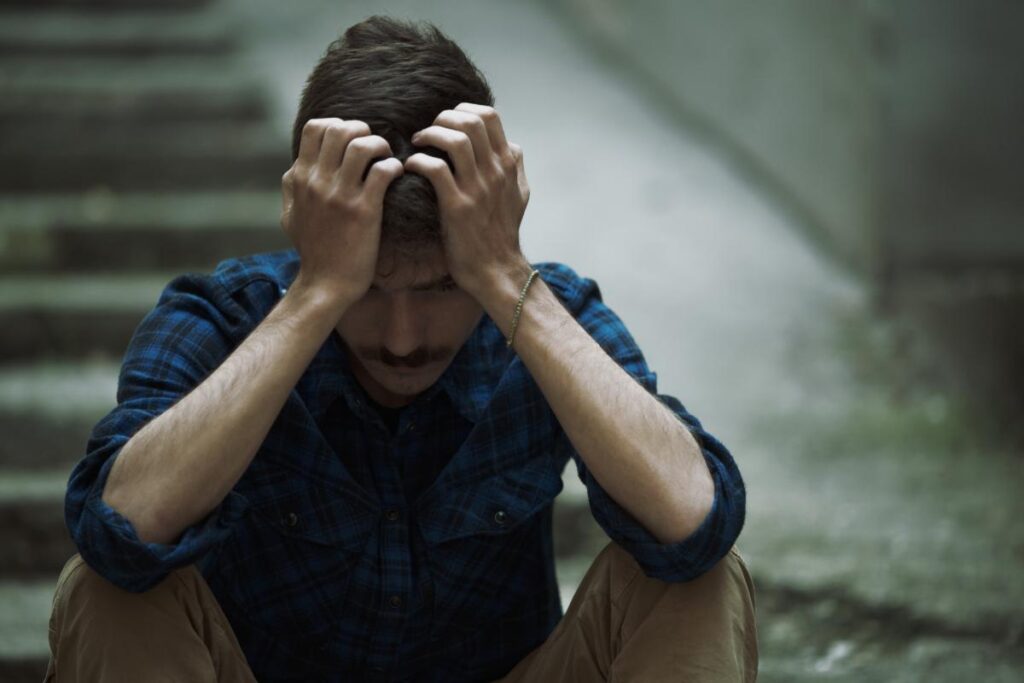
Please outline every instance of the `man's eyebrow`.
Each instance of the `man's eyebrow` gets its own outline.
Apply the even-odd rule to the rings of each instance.
[[[414,291],[422,291],[436,288],[443,285],[453,284],[455,283],[454,279],[449,273],[433,281],[414,286],[410,288]],[[371,284],[370,289],[375,290],[379,288],[375,285]]]
[[[449,273],[433,281],[412,287],[413,290],[421,290],[432,289],[444,285],[454,283],[454,279]]]

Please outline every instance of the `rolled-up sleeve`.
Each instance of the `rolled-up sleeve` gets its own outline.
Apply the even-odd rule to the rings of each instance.
[[[70,474],[65,500],[65,520],[71,536],[86,563],[111,582],[129,591],[144,591],[160,582],[169,572],[196,561],[230,534],[236,521],[244,514],[248,502],[233,491],[203,519],[186,529],[173,544],[142,543],[131,522],[105,503],[101,497],[109,473],[124,444],[145,424],[162,414],[207,377],[231,353],[243,312],[210,276],[188,274],[175,278],[165,287],[155,308],[146,315],[136,329],[126,351],[119,374],[116,406],[94,426],[86,446],[86,454]]]
[[[714,496],[711,508],[699,527],[686,538],[674,543],[662,543],[605,491],[593,476],[567,437],[563,432],[563,444],[576,464],[578,475],[587,489],[590,508],[595,519],[611,539],[630,552],[648,576],[671,582],[687,581],[698,577],[713,567],[730,549],[738,537],[745,521],[745,485],[733,457],[725,445],[704,429],[700,421],[674,396],[658,393],[656,374],[649,369],[642,353],[620,318],[603,303],[599,289],[593,280],[585,279],[580,291],[582,302],[575,315],[578,321],[614,360],[650,393],[671,410],[689,430],[700,447],[714,483]]]

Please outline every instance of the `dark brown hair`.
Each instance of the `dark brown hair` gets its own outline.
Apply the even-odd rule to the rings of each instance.
[[[380,15],[374,15],[348,28],[341,37],[331,43],[307,80],[293,127],[292,158],[297,159],[303,126],[309,119],[329,117],[360,120],[368,123],[372,133],[387,139],[396,158],[403,160],[418,150],[449,160],[445,153],[434,148],[414,147],[410,141],[412,134],[430,125],[440,112],[466,102],[493,106],[493,96],[485,78],[460,47],[429,22],[411,22]],[[384,197],[381,242],[410,258],[422,247],[442,245],[436,194],[430,182],[420,174],[408,173],[391,182]]]

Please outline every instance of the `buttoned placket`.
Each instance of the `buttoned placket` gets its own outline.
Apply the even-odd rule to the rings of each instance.
[[[392,435],[376,411],[367,410],[387,452],[388,457],[372,460],[371,465],[377,485],[379,502],[381,507],[381,556],[384,560],[381,579],[381,614],[384,619],[405,620],[410,613],[410,597],[413,586],[408,568],[412,562],[409,533],[408,507],[398,465],[403,457],[408,457],[408,450],[415,433],[418,409],[415,402],[401,413],[396,432]],[[401,628],[379,629],[379,637],[394,633],[392,641],[375,643],[371,651],[383,654],[379,660],[367,662],[371,669],[379,674],[387,671],[400,645],[397,634],[402,632]],[[385,658],[384,653],[391,653],[391,657]]]

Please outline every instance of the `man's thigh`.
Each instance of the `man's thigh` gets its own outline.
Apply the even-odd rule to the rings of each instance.
[[[115,586],[90,568],[78,554],[67,562],[58,579],[51,612],[49,634],[51,654],[46,680],[75,681],[147,680],[154,672],[173,680],[206,681],[255,681],[231,627],[202,576],[194,566],[176,570],[157,586],[142,593],[132,593]]]
[[[575,594],[562,620],[543,645],[531,652],[497,683],[616,680],[755,681],[758,659],[753,584],[743,560],[734,548],[710,571],[690,582],[670,583],[647,577],[631,555],[615,543],[609,543],[596,557]]]

